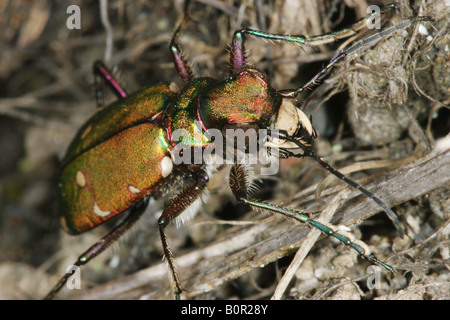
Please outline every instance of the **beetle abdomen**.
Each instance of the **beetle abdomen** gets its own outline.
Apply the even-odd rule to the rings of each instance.
[[[112,137],[121,131],[125,129],[140,123],[146,122],[158,116],[165,109],[176,95],[170,89],[169,83],[162,82],[152,86],[143,90],[141,90],[115,102],[98,112],[81,128],[72,142],[63,160],[63,166],[76,158],[77,156],[98,144]]]
[[[84,232],[104,222],[141,201],[144,197],[157,190],[166,183],[173,167],[165,131],[155,123],[145,123],[124,130],[116,135],[81,154],[65,166],[61,174],[60,187],[61,212],[62,214],[61,223],[66,230],[73,234]]]

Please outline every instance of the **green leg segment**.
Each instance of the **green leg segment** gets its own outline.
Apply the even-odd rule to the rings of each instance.
[[[283,41],[303,45],[316,46],[332,42],[349,37],[355,34],[366,26],[368,21],[397,7],[395,4],[390,4],[381,8],[379,13],[373,12],[349,27],[338,31],[315,36],[297,35],[283,35],[271,34],[260,31],[245,28],[235,32],[233,38],[231,49],[230,63],[231,67],[230,74],[234,75],[242,68],[246,66],[245,48],[244,41],[244,34],[246,34],[259,38],[275,41]],[[369,44],[377,41],[397,31],[405,28],[419,21],[431,21],[431,17],[416,17],[405,21],[400,24],[373,35],[357,43],[341,53],[334,58],[324,67],[309,81],[304,85],[296,89],[288,89],[278,91],[283,97],[294,98],[306,89],[310,89],[318,84],[321,78],[338,62],[356,51]]]
[[[293,209],[290,209],[274,205],[251,200],[244,198],[239,199],[245,203],[253,207],[259,208],[274,212],[279,213],[289,218],[291,218],[303,223],[308,224],[313,227],[318,229],[327,235],[333,237],[341,242],[346,245],[354,249],[359,255],[368,260],[381,266],[387,270],[393,272],[396,270],[393,267],[381,261],[372,255],[367,254],[365,249],[360,245],[354,242],[348,237],[342,234],[336,232],[330,227],[310,218],[308,213],[307,213]]]

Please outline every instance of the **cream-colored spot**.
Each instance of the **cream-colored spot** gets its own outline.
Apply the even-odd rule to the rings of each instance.
[[[77,171],[76,176],[76,180],[77,184],[81,187],[85,187],[86,183],[85,175],[80,171]]]
[[[109,211],[104,211],[99,208],[96,202],[94,202],[94,205],[93,210],[95,214],[101,217],[105,217],[109,215],[110,215],[111,212]]]
[[[81,136],[81,139],[83,139],[90,133],[92,129],[92,125],[89,125],[83,132]]]
[[[174,82],[171,82],[169,86],[170,91],[174,93],[178,93],[180,91],[180,87]]]
[[[137,188],[133,186],[129,185],[128,188],[130,192],[136,194],[141,193],[141,191]]]
[[[170,157],[166,156],[161,160],[160,167],[161,165],[161,173],[164,179],[166,177],[172,172],[173,168],[173,163]]]
[[[60,217],[60,225],[61,225],[63,229],[67,231],[68,229],[67,225],[67,221],[66,221],[65,217]]]

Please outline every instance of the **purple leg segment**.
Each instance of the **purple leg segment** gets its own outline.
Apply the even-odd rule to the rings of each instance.
[[[112,75],[112,74],[101,61],[96,61],[94,64],[93,69],[95,77],[96,87],[96,98],[98,107],[103,106],[103,100],[102,81],[106,82],[108,86],[114,93],[118,98],[124,98],[128,95],[125,91],[118,83]]]

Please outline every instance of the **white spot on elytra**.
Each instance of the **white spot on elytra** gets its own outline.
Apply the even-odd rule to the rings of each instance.
[[[170,157],[166,156],[161,160],[160,167],[161,165],[161,173],[164,179],[166,177],[172,172],[173,168],[173,163]]]
[[[129,185],[128,189],[129,189],[130,192],[135,194],[142,193],[140,192],[142,191],[137,188],[133,186]]]
[[[77,184],[81,187],[85,187],[86,183],[86,180],[84,175],[81,171],[77,171],[76,176],[76,180]]]
[[[60,219],[60,223],[64,230],[68,230],[67,222],[65,218],[66,217],[61,217]]]
[[[175,82],[171,82],[169,86],[169,90],[174,93],[178,93],[181,89],[180,88]]]
[[[84,131],[81,136],[81,139],[83,139],[90,133],[92,129],[92,125],[89,125]]]
[[[94,205],[93,210],[95,214],[101,217],[105,217],[109,215],[112,212],[108,211],[104,211],[99,208],[96,202],[94,202]]]

